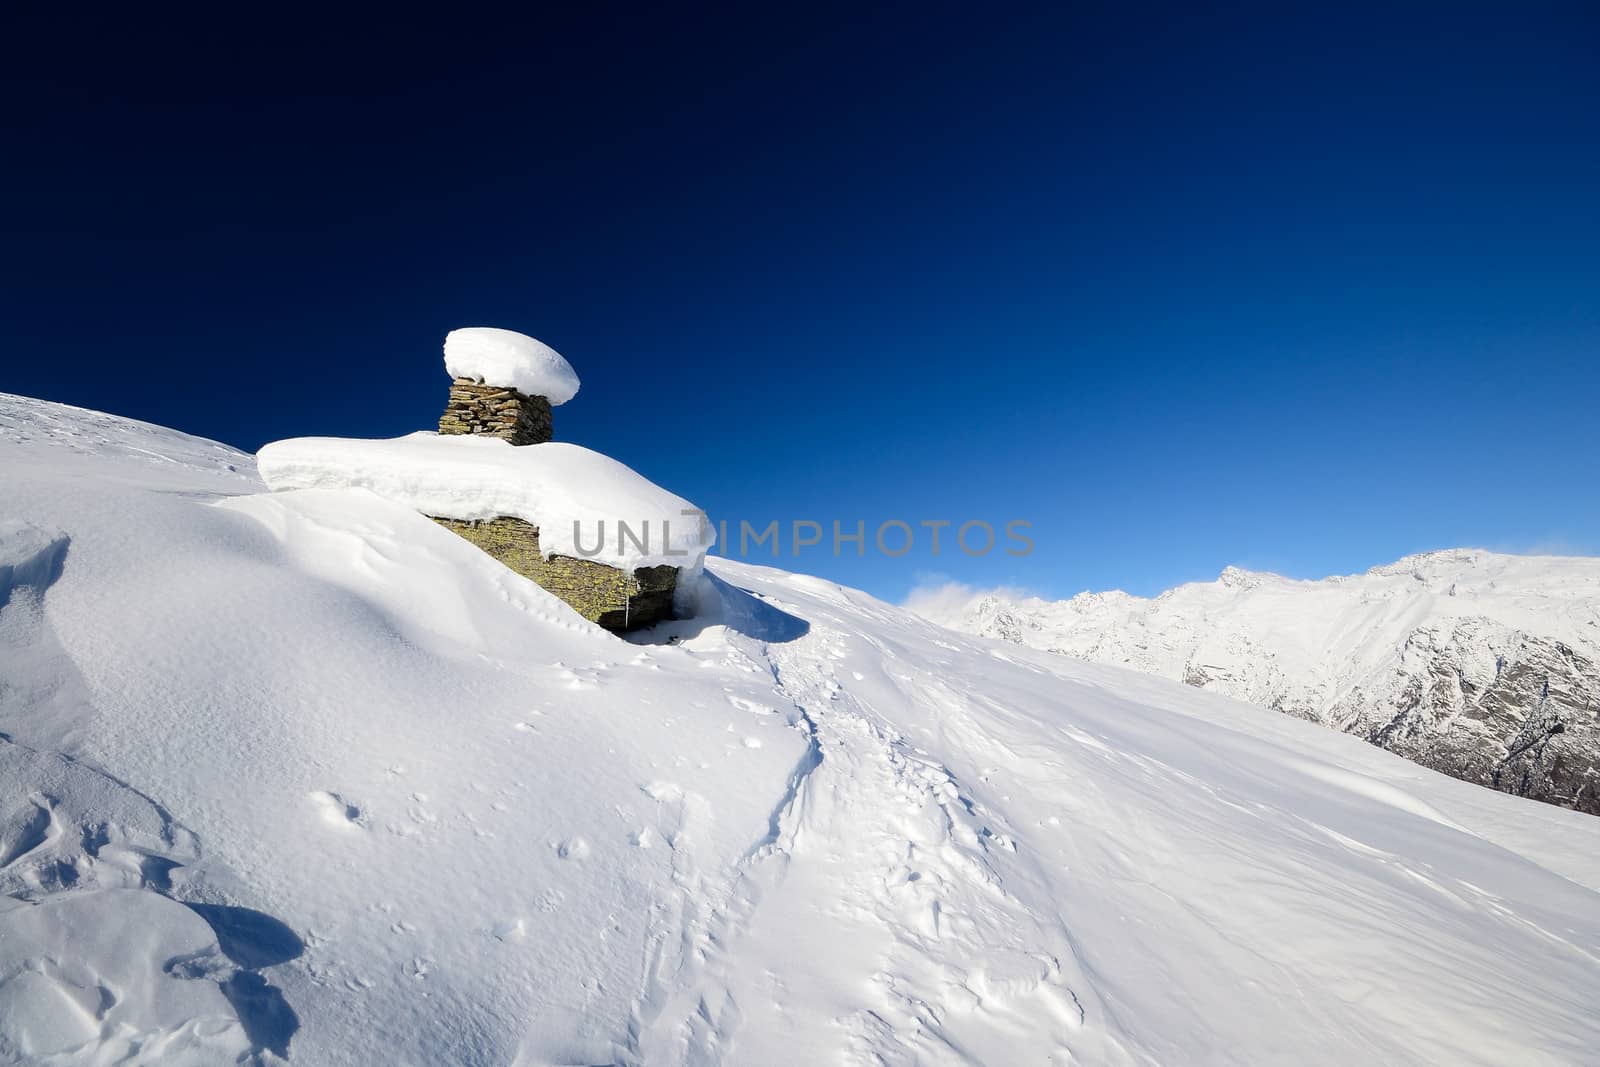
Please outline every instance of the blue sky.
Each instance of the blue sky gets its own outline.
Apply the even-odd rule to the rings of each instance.
[[[1102,9],[992,11],[940,5],[783,13],[525,14],[526,22],[25,23],[10,15],[23,54],[1,75],[12,162],[0,175],[10,217],[0,296],[0,388],[171,424],[244,447],[302,433],[382,437],[432,425],[445,396],[439,341],[455,325],[498,325],[533,333],[569,356],[585,385],[556,416],[557,437],[604,450],[730,521],[886,522],[1031,522],[1031,555],[930,553],[926,535],[899,559],[812,549],[779,561],[896,599],[928,575],[1060,594],[1116,586],[1145,594],[1237,564],[1308,576],[1350,571],[1437,546],[1600,552],[1600,417],[1600,16],[1584,6],[1353,8],[1334,15],[1239,9],[1228,15]]]

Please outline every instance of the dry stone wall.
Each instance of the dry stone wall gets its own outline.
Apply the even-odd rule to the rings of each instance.
[[[678,569],[667,566],[641,568],[630,575],[620,569],[588,560],[558,555],[546,558],[541,554],[537,527],[518,518],[504,517],[474,522],[439,518],[433,520],[471,542],[514,571],[530,579],[562,599],[589,620],[611,631],[633,630],[671,617]]]
[[[553,415],[551,406],[545,397],[526,395],[512,388],[484,385],[465,378],[455,378],[450,386],[448,403],[439,423],[440,434],[476,434],[502,438],[515,445],[536,444],[551,441],[553,432]]]

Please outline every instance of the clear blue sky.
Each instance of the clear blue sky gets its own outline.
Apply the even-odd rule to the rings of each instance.
[[[1317,577],[1444,546],[1600,551],[1600,15],[1594,5],[1427,6],[1285,12],[1280,4],[1221,14],[1054,7],[1002,14],[981,5],[548,15],[230,22],[218,11],[170,22],[5,15],[6,251],[0,287],[0,388],[136,416],[244,446],[301,434],[388,436],[432,425],[443,402],[442,334],[469,323],[524,329],[564,352],[583,376],[583,392],[556,414],[557,437],[602,449],[727,519],[1031,521],[1031,556],[928,554],[926,536],[901,559],[810,551],[782,563],[898,598],[926,574],[1068,595],[1085,587],[1151,592],[1237,564]]]

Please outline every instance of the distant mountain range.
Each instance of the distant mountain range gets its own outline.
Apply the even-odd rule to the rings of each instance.
[[[917,597],[912,606],[926,617],[961,631],[1172,678],[1353,734],[1434,770],[1491,788],[1600,815],[1600,558],[1507,555],[1478,550],[1448,550],[1411,556],[1362,574],[1307,581],[1229,567],[1214,582],[1185,584],[1151,599],[1116,592],[1084,593],[1062,601],[984,593]]]

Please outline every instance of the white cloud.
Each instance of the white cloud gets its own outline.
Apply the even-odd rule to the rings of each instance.
[[[1016,587],[1001,586],[982,588],[959,582],[941,574],[918,574],[917,583],[907,595],[901,605],[908,610],[934,621],[944,621],[957,617],[985,596],[993,595],[1013,602],[1035,596],[1031,591]]]

